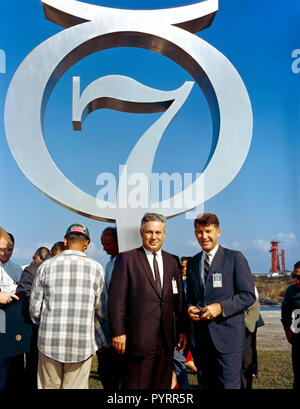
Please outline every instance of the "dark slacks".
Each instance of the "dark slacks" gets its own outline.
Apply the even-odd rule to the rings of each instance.
[[[246,347],[243,353],[242,370],[241,383],[242,389],[252,389],[253,378],[253,374],[257,374],[257,364],[256,341],[256,335],[257,329],[252,333],[246,329]]]
[[[150,354],[144,357],[136,356],[126,353],[124,357],[124,369],[122,379],[122,389],[171,389],[173,362],[173,354],[167,351],[164,345],[162,334],[159,333],[158,339]]]
[[[110,347],[105,349],[101,351],[97,351],[98,363],[98,373],[99,377],[104,389],[112,390],[116,390],[120,389],[121,376],[122,372],[123,360],[123,356],[119,354],[111,345]]]
[[[294,341],[292,341],[292,362],[294,378],[293,389],[296,390],[300,390],[300,345],[299,338]]]
[[[24,354],[21,354],[16,356],[9,358],[6,360],[7,364],[6,383],[5,389],[11,390],[22,389],[25,387],[24,384]]]
[[[194,361],[199,373],[199,380],[203,389],[241,389],[241,372],[243,351],[230,353],[221,353],[215,348],[208,329],[208,325],[202,325],[200,331],[196,331],[197,333],[195,339],[195,347],[192,351]]]

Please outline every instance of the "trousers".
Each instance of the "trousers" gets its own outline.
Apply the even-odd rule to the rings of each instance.
[[[88,383],[92,360],[92,356],[85,360],[86,361],[71,363],[65,363],[57,361],[45,355],[39,351],[38,370],[38,380],[37,378],[38,389],[88,389],[89,387]]]

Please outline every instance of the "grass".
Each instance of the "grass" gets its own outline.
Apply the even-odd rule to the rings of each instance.
[[[286,292],[287,287],[294,283],[294,280],[289,276],[278,277],[274,278],[270,278],[266,276],[260,277],[254,277],[254,282],[259,294],[259,298],[260,302],[267,300],[271,300],[276,302],[281,303],[284,296],[285,290]]]
[[[262,350],[258,352],[258,379],[255,379],[253,383],[253,389],[292,389],[293,379],[291,356],[291,351],[270,351]],[[93,359],[89,382],[89,389],[103,389],[97,373],[97,358],[95,355]],[[190,372],[189,373],[189,381],[191,385],[191,389],[195,389],[197,386],[197,382],[196,375]]]
[[[280,351],[258,350],[258,379],[253,380],[253,389],[292,389],[293,379],[291,356],[291,351]],[[287,287],[294,283],[294,281],[290,276],[286,276],[273,278],[263,276],[261,277],[254,277],[255,285],[258,291],[260,301],[266,300],[281,303]],[[89,382],[89,389],[103,389],[97,373],[97,367],[98,363],[96,355],[93,359]],[[189,371],[189,381],[193,390],[197,387],[197,380],[196,375]]]
[[[291,353],[288,351],[271,351],[263,350],[258,352],[258,378],[253,380],[253,389],[292,389],[293,383],[293,378],[291,358]],[[197,382],[196,375],[192,374],[189,374],[189,380],[191,385],[193,389],[197,387]]]
[[[291,355],[291,351],[269,351],[263,350],[258,352],[258,379],[253,381],[253,389],[292,389],[293,385],[293,377]]]
[[[101,381],[99,379],[98,372],[97,374],[98,361],[96,353],[93,357],[91,370],[89,380],[89,389],[103,389]]]

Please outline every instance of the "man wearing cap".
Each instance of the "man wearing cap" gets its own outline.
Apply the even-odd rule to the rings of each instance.
[[[30,301],[30,313],[32,321],[39,325],[38,338],[39,359],[38,366],[38,389],[88,389],[88,382],[93,354],[100,348],[107,345],[105,337],[100,324],[106,317],[106,298],[105,279],[103,267],[97,262],[84,255],[90,241],[89,231],[85,225],[76,222],[67,229],[64,240],[66,250],[55,257],[44,262],[39,268],[33,284]]]

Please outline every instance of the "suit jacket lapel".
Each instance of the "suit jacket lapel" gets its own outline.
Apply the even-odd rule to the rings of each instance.
[[[141,248],[138,248],[139,259],[147,276],[152,286],[159,297],[160,297],[156,282],[155,282],[153,274],[143,247],[139,247]]]
[[[203,252],[201,250],[201,252],[197,254],[194,260],[194,261],[192,269],[192,273],[194,278],[193,281],[195,286],[194,290],[195,294],[202,294],[203,292],[203,286],[201,276],[200,264]]]
[[[163,268],[163,290],[162,294],[163,296],[167,294],[167,292],[170,288],[169,283],[172,282],[172,278],[171,273],[169,269],[169,264],[167,261],[168,256],[162,249]]]

